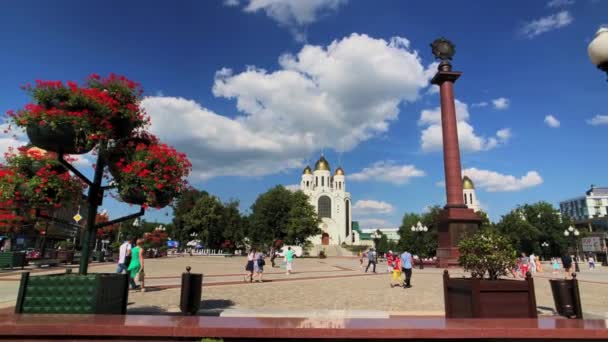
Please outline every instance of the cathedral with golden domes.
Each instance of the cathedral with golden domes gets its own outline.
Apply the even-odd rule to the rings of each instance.
[[[346,191],[345,174],[344,170],[340,166],[335,170],[333,174],[329,163],[322,155],[314,166],[314,170],[307,166],[303,171],[301,179],[300,188],[304,193],[308,195],[310,203],[314,206],[321,220],[320,226],[322,234],[311,238],[310,241],[315,245],[340,245],[344,242],[347,244],[354,244],[356,240],[351,226],[352,218],[350,193]]]

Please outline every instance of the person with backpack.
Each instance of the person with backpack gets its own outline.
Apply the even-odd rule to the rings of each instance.
[[[374,249],[372,247],[367,254],[368,258],[368,264],[365,271],[367,273],[369,269],[370,265],[373,265],[373,273],[377,273],[376,270],[376,253]]]

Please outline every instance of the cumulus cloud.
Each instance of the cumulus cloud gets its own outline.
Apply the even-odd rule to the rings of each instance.
[[[285,188],[293,192],[300,190],[300,185],[298,184],[290,184],[288,185],[284,185]]]
[[[554,8],[564,7],[572,5],[575,3],[575,0],[552,0],[547,3],[547,7]]]
[[[394,207],[389,203],[383,201],[369,200],[358,200],[353,207],[353,212],[359,215],[382,214],[388,214],[394,211]]]
[[[467,175],[474,182],[476,187],[491,192],[505,192],[518,191],[543,184],[543,179],[537,171],[529,171],[523,176],[518,178],[511,175],[507,175],[492,171],[473,168],[469,168],[462,171],[463,175]]]
[[[510,104],[510,103],[509,99],[502,97],[492,100],[492,104],[493,104],[495,109],[500,110],[504,110],[508,108]]]
[[[502,129],[497,132],[495,137],[487,137],[479,136],[475,133],[472,125],[468,122],[470,115],[467,104],[455,99],[458,136],[459,136],[459,144],[462,151],[483,151],[492,149],[507,142],[511,136],[511,132],[508,128]],[[418,124],[421,126],[429,126],[422,130],[421,137],[421,149],[426,152],[441,150],[443,145],[441,121],[441,107],[432,109],[427,109],[422,111]]]
[[[410,50],[408,39],[395,37],[388,41],[357,34],[353,34],[327,46],[305,45],[296,55],[286,54],[279,58],[280,68],[274,72],[250,66],[240,74],[225,68],[216,73],[213,91],[214,96],[236,100],[236,105],[241,114],[233,118],[221,115],[192,100],[176,97],[147,97],[141,103],[152,118],[151,131],[189,155],[193,162],[194,177],[207,178],[224,175],[253,176],[271,174],[302,166],[305,159],[318,149],[329,148],[339,152],[351,150],[360,143],[388,130],[390,122],[397,119],[402,103],[417,101],[421,90],[428,86],[428,73],[415,51]]]
[[[560,127],[560,122],[557,118],[552,115],[547,115],[546,117],[545,115],[544,121],[549,127],[556,128]]]
[[[390,224],[387,220],[374,218],[365,218],[367,219],[362,219],[358,220],[359,224],[360,224],[361,228],[366,229],[371,228],[386,227],[390,225]]]
[[[587,120],[587,122],[588,124],[596,126],[597,125],[608,125],[608,115],[597,115],[592,118]]]
[[[540,18],[529,22],[524,25],[521,30],[522,34],[531,39],[541,34],[557,29],[564,27],[572,23],[574,19],[568,10],[564,10],[558,13]]]
[[[245,5],[243,10],[250,13],[263,12],[281,26],[287,28],[297,41],[302,42],[306,41],[306,30],[307,26],[313,23],[326,14],[337,10],[342,5],[348,1],[346,0],[248,0],[242,0]],[[238,0],[225,0],[223,4],[233,7],[241,5]]]
[[[490,104],[489,103],[485,101],[481,101],[483,102],[473,103],[472,106],[473,108],[480,107],[486,107]]]
[[[411,178],[417,177],[421,177],[425,175],[424,171],[418,169],[413,165],[397,165],[391,161],[379,161],[368,167],[365,168],[359,172],[351,174],[348,179],[352,181],[370,181],[385,182],[395,184],[405,184],[409,182]]]

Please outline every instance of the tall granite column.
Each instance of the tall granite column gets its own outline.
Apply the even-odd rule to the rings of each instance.
[[[481,221],[474,211],[466,207],[463,198],[462,178],[454,95],[454,82],[460,77],[461,72],[452,71],[451,59],[455,53],[455,46],[446,39],[441,38],[434,41],[432,45],[434,57],[441,59],[438,71],[430,83],[440,86],[440,90],[444,164],[447,204],[441,212],[438,230],[439,236],[437,254],[439,267],[457,266],[459,254],[457,244],[460,237],[466,232],[472,232],[478,229]]]

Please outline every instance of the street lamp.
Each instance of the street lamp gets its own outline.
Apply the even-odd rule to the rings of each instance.
[[[577,238],[580,234],[580,232],[576,228],[571,225],[565,230],[564,231],[564,236],[572,238],[571,239],[571,240],[575,247],[575,252],[576,254],[574,259],[575,265],[575,272],[580,272],[580,269],[578,263],[578,251]]]
[[[377,246],[379,239],[380,241],[381,235],[376,231],[374,231],[370,236],[372,239],[374,243],[374,247],[376,250],[377,252]]]
[[[596,34],[594,39],[591,42],[588,47],[588,52],[591,62],[608,75],[608,27],[604,26],[605,27],[600,27]]]
[[[543,249],[545,260],[547,260],[547,252],[546,252],[549,246],[549,243],[545,241],[541,243],[541,248]]]
[[[423,264],[422,253],[421,253],[423,248],[420,245],[420,239],[423,233],[424,233],[428,231],[428,227],[427,226],[423,226],[419,220],[416,225],[411,227],[411,231],[415,233],[416,237],[416,243],[419,247],[419,253],[420,269],[424,269]]]

